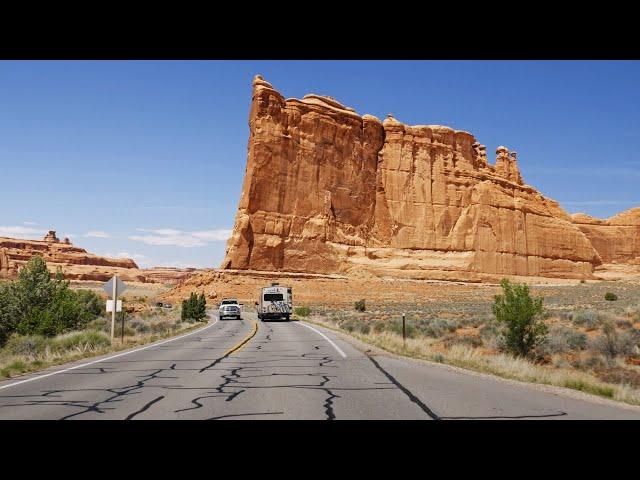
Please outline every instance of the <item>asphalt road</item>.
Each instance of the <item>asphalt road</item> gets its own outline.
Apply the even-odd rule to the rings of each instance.
[[[258,322],[253,314],[244,314],[243,320],[220,320],[215,317],[205,329],[134,350],[69,364],[0,383],[0,419],[422,419],[640,419],[640,408],[612,405],[602,401],[577,398],[461,371],[417,361],[364,353],[331,331],[299,322]]]

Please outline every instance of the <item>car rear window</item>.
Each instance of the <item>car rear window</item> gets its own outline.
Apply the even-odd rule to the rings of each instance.
[[[222,303],[222,305],[229,304],[237,304],[237,301],[233,300],[223,300]]]

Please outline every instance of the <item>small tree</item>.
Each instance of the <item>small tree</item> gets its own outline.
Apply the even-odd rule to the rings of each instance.
[[[616,294],[612,292],[606,292],[604,298],[608,301],[616,301],[618,298]]]
[[[365,303],[365,299],[361,299],[361,300],[355,302],[354,307],[356,311],[363,312],[366,310]]]
[[[201,321],[205,319],[207,315],[206,310],[206,299],[204,293],[202,293],[198,296],[197,301],[197,305],[196,320]]]
[[[534,298],[530,296],[528,284],[511,284],[508,280],[502,279],[501,286],[503,291],[502,295],[496,295],[492,310],[498,322],[503,325],[502,335],[506,350],[517,356],[527,356],[539,345],[545,340],[548,330],[546,326],[540,319],[543,312],[543,301],[541,297]]]
[[[200,321],[206,317],[206,299],[202,293],[199,297],[195,292],[192,292],[188,299],[182,301],[181,320],[185,321]]]

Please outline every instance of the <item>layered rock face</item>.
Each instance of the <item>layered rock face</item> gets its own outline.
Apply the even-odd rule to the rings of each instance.
[[[133,280],[142,281],[140,274],[126,275],[138,270],[138,266],[132,259],[120,258],[108,258],[94,255],[81,248],[73,246],[67,238],[61,241],[57,238],[54,231],[49,231],[42,241],[7,238],[0,237],[0,278],[15,278],[20,267],[35,255],[41,256],[47,263],[50,270],[55,272],[58,266],[62,268],[66,278],[80,280],[107,280],[116,272],[122,270],[124,275]]]
[[[125,281],[147,283],[178,284],[195,274],[198,270],[191,268],[182,269],[165,267],[157,267],[149,269],[139,269],[137,265],[132,259],[122,258],[108,258],[89,253],[84,249],[73,246],[67,237],[60,241],[56,236],[55,231],[49,231],[42,241],[28,240],[0,237],[0,278],[11,279],[16,277],[20,268],[33,256],[38,255],[44,259],[49,269],[53,274],[60,266],[66,279],[85,281],[108,281],[115,273]]]
[[[605,263],[624,263],[640,265],[640,208],[633,208],[604,220],[581,213],[572,215],[572,220],[588,238]]]
[[[544,198],[538,191],[522,182],[515,153],[499,146],[494,166],[488,163],[486,149],[469,133],[435,125],[407,126],[389,115],[383,122],[371,115],[360,116],[331,97],[308,95],[301,99],[286,99],[258,75],[254,80],[249,124],[250,128],[247,167],[232,237],[228,242],[223,268],[297,272],[367,274],[404,278],[480,281],[500,275],[587,278],[602,260],[585,235],[555,201]]]

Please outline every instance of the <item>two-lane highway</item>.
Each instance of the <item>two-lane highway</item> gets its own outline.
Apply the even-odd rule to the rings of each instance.
[[[640,409],[545,391],[533,386],[521,385],[428,363],[365,353],[331,331],[299,322],[258,322],[253,314],[244,313],[242,320],[214,320],[203,329],[130,351],[82,361],[0,383],[0,419],[425,419],[481,418],[614,419],[640,419]]]

